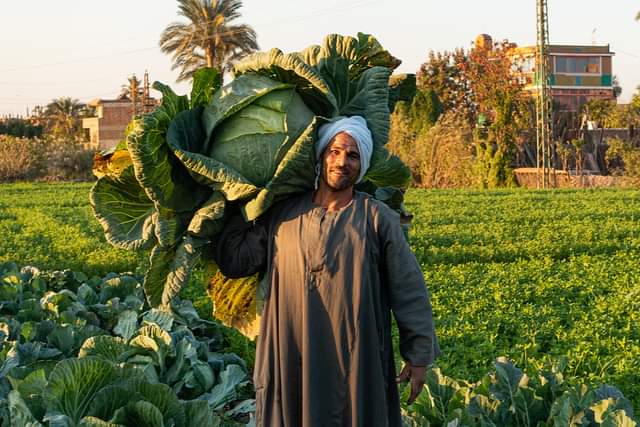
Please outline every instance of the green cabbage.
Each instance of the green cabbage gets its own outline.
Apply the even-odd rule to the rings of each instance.
[[[381,198],[395,209],[402,209],[401,191],[410,183],[409,169],[384,147],[388,138],[390,115],[398,99],[409,100],[415,91],[415,77],[390,75],[400,62],[391,55],[370,35],[359,34],[355,37],[328,35],[322,45],[310,47],[301,52],[284,53],[277,49],[252,55],[236,65],[233,81],[221,88],[217,71],[204,68],[195,75],[191,96],[178,96],[167,86],[155,82],[154,87],[163,93],[162,104],[152,113],[134,119],[128,130],[126,142],[101,159],[96,171],[100,178],[90,193],[91,203],[109,242],[116,246],[131,249],[151,248],[150,267],[143,283],[147,299],[152,306],[166,306],[188,280],[191,269],[201,260],[211,261],[210,254],[226,215],[241,214],[247,220],[257,219],[278,200],[313,189],[315,175],[314,144],[318,126],[341,116],[362,115],[371,131],[374,144],[371,166],[359,188]],[[117,159],[117,165],[109,166],[109,159]]]

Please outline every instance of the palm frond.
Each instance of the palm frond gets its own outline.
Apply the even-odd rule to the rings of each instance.
[[[257,36],[254,30],[247,24],[234,25],[230,23],[241,16],[239,10],[242,6],[242,0],[178,0],[179,15],[184,17],[190,22],[186,23],[175,22],[166,27],[160,38],[160,46],[163,53],[172,55],[173,64],[171,69],[180,69],[179,81],[188,80],[197,69],[207,65],[209,58],[213,66],[222,70],[230,69],[233,63],[245,56],[258,50]]]

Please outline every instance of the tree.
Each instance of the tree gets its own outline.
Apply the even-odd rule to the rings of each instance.
[[[608,118],[613,114],[616,107],[615,101],[611,101],[607,99],[593,99],[582,106],[582,113],[587,116],[588,120],[596,122],[599,127],[605,127]]]
[[[119,99],[132,98],[132,87],[137,88],[135,90],[137,98],[141,98],[144,92],[144,88],[142,82],[134,74],[126,80],[128,80],[128,82],[122,85],[120,94],[118,96]]]
[[[54,100],[46,106],[44,113],[44,117],[46,121],[46,129],[56,135],[65,136],[77,135],[80,130],[80,122],[86,110],[86,106],[75,99],[68,97],[61,97]]]
[[[458,49],[452,52],[429,52],[427,61],[421,65],[417,78],[417,86],[423,93],[433,89],[441,103],[443,109],[473,122],[475,109],[471,97],[470,85],[465,72],[468,68],[468,54],[462,49]]]
[[[615,98],[617,99],[621,94],[623,89],[622,88],[616,75],[614,75],[613,78],[612,87],[613,85],[613,93]]]
[[[178,0],[179,6],[179,15],[183,16],[188,19],[190,23],[173,22],[161,33],[160,44],[162,52],[173,55],[173,64],[172,69],[180,69],[179,82],[191,79],[196,70],[205,66],[218,69],[222,73],[230,70],[234,62],[258,49],[255,32],[249,25],[231,25],[231,22],[240,17],[239,9],[242,5],[242,0]]]
[[[631,100],[631,105],[633,109],[640,113],[640,86],[636,87],[636,92],[633,96]]]

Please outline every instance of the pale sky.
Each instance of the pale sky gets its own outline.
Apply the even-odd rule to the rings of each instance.
[[[158,44],[161,32],[170,23],[179,19],[176,0],[46,0],[16,1],[0,0],[0,114],[25,114],[27,109],[39,104],[43,105],[58,97],[71,96],[85,102],[92,98],[114,98],[133,72],[141,79],[145,70],[149,71],[151,81],[158,80],[168,84],[181,94],[189,91],[186,84],[176,84],[177,71],[171,71],[171,58],[161,53]],[[467,48],[478,34],[488,33],[496,40],[508,39],[520,45],[535,44],[535,0],[340,0],[313,1],[309,0],[244,0],[240,22],[249,24],[256,30],[261,50],[277,47],[286,52],[300,50],[311,44],[319,44],[325,35],[332,33],[355,35],[358,31],[372,34],[395,56],[402,60],[400,72],[416,72],[430,50],[441,51],[462,47]],[[627,0],[548,0],[550,17],[550,40],[552,44],[609,44],[615,53],[613,68],[624,90],[618,102],[628,102],[640,82],[640,22],[633,20],[640,9],[640,2]]]

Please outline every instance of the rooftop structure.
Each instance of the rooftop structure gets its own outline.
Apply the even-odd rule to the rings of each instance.
[[[143,88],[139,88],[134,74],[130,80],[131,85],[127,95],[122,95],[115,100],[97,99],[89,101],[87,105],[96,109],[96,116],[82,119],[82,127],[88,131],[89,148],[97,150],[106,150],[114,147],[123,139],[127,127],[132,118],[137,114],[143,114],[151,111],[159,104],[155,99],[149,96],[149,88],[148,75],[145,71]]]
[[[609,45],[548,45],[548,72],[550,76],[550,83],[551,95],[559,111],[579,111],[580,107],[590,101],[596,99],[615,100],[612,67],[612,58],[615,54],[610,49]],[[525,88],[535,95],[538,89],[535,72],[536,56],[536,46],[528,46],[513,48],[514,67]]]

